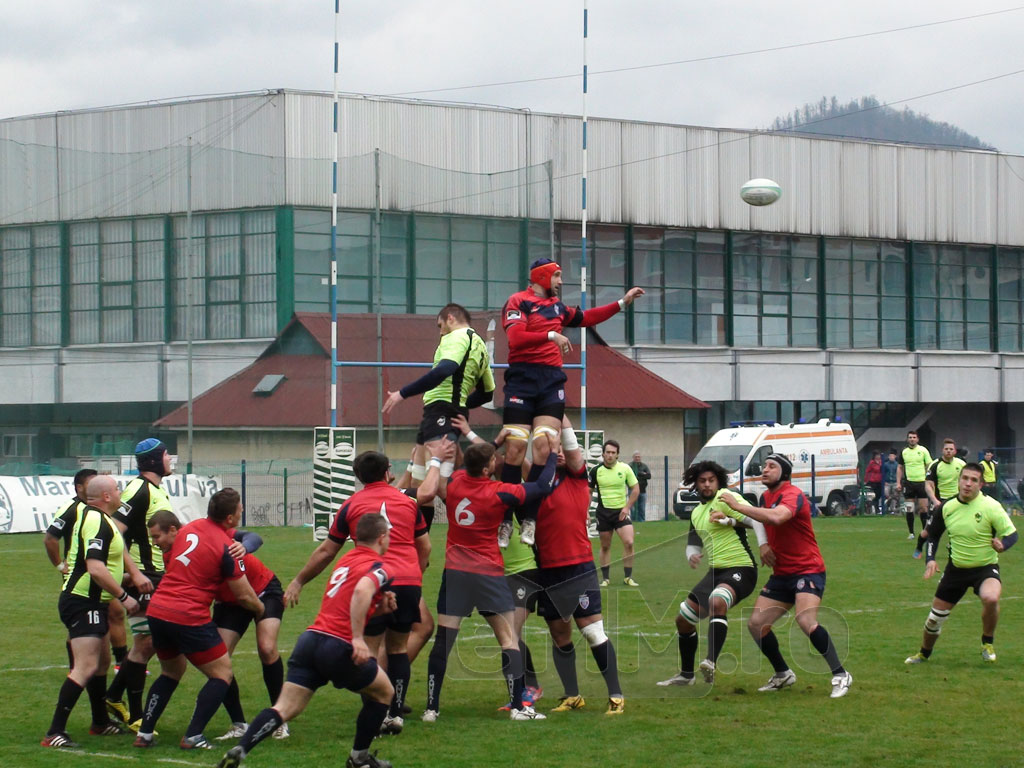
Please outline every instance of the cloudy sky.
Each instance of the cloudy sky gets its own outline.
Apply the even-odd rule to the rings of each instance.
[[[1024,68],[1024,8],[1006,0],[862,0],[858,2],[778,0],[768,3],[727,0],[590,0],[590,115],[718,127],[761,128],[803,103],[834,95],[843,101],[871,94],[883,102],[905,102],[911,109],[957,126],[1006,152],[1024,154],[1024,73],[999,77]],[[0,117],[204,94],[283,88],[330,91],[332,87],[334,6],[331,0],[182,0],[166,3],[132,0],[77,0],[56,6],[32,0],[5,0],[0,72],[4,86]],[[571,114],[581,113],[582,0],[521,0],[503,3],[465,0],[341,0],[341,91],[356,93],[400,94],[435,100],[472,102]],[[723,58],[731,54],[788,46],[802,47]],[[855,35],[869,36],[813,45],[802,44]],[[937,22],[982,14],[992,14],[943,24]],[[918,27],[879,35],[869,34],[906,27]],[[670,63],[712,57],[702,62]]]

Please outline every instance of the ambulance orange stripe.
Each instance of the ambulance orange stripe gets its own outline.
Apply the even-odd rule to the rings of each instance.
[[[819,438],[834,437],[852,434],[851,431],[832,432],[791,433],[782,433],[766,436],[764,440]]]

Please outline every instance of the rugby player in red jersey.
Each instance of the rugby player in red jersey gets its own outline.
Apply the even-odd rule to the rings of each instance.
[[[550,493],[557,458],[548,445],[548,460],[536,481],[524,484],[501,483],[491,479],[497,460],[494,445],[477,442],[464,453],[465,468],[456,472],[447,484],[446,507],[449,521],[445,563],[437,605],[437,632],[428,663],[428,696],[423,721],[434,722],[438,719],[440,694],[449,654],[456,640],[461,621],[476,609],[489,623],[502,650],[502,669],[511,703],[522,705],[509,711],[512,720],[544,719],[529,706],[522,706],[524,683],[522,658],[513,626],[514,599],[504,575],[504,564],[495,536],[507,509]],[[546,442],[549,436],[545,435],[538,442]]]
[[[377,608],[381,613],[395,609],[395,594],[382,591],[391,578],[384,562],[389,543],[389,524],[383,515],[367,513],[360,516],[353,530],[356,546],[336,563],[326,586],[319,613],[314,621],[298,639],[289,660],[287,680],[277,701],[255,718],[237,746],[228,751],[219,764],[219,768],[236,768],[256,745],[287,722],[302,713],[317,690],[328,683],[361,694],[363,705],[356,719],[356,731],[352,750],[346,762],[346,768],[391,768],[391,763],[369,754],[369,747],[380,729],[394,695],[394,690],[387,676],[379,667],[364,637],[367,619]]]
[[[811,503],[800,489],[790,483],[792,463],[785,455],[775,453],[765,458],[761,479],[766,488],[758,507],[748,506],[731,493],[721,497],[730,508],[764,524],[768,543],[762,547],[762,561],[773,568],[773,573],[756,600],[748,627],[754,639],[776,671],[761,691],[780,690],[794,684],[797,678],[782,656],[772,625],[795,606],[796,621],[817,651],[824,657],[832,672],[832,699],[845,696],[854,678],[842,665],[828,632],[816,619],[826,583],[825,565],[816,541],[811,518]],[[724,514],[716,511],[709,516],[712,521],[724,519]]]
[[[379,513],[390,525],[390,545],[383,563],[391,579],[390,588],[395,594],[397,606],[394,611],[369,622],[365,632],[375,653],[383,635],[387,656],[387,672],[396,692],[396,698],[386,724],[386,732],[398,734],[403,728],[402,709],[409,684],[411,668],[407,653],[408,636],[412,625],[420,620],[420,604],[422,589],[422,573],[428,564],[431,546],[426,523],[416,501],[388,483],[392,480],[390,460],[384,454],[374,451],[365,451],[355,458],[352,468],[356,477],[365,486],[344,503],[335,517],[327,538],[312,554],[307,563],[287,588],[286,597],[290,604],[296,602],[302,586],[320,574],[355,530],[360,517],[369,513]],[[438,448],[451,445],[450,441],[442,440],[437,442]]]
[[[536,549],[539,567],[538,580],[543,589],[538,600],[538,614],[546,620],[552,637],[554,663],[565,692],[553,711],[560,712],[584,708],[585,702],[578,689],[575,648],[572,638],[571,617],[584,636],[607,685],[609,701],[606,715],[618,715],[624,713],[624,699],[618,677],[617,662],[614,647],[604,631],[600,590],[588,531],[589,509],[591,497],[584,456],[568,418],[563,417],[561,439],[553,492],[541,502],[537,523]]]
[[[192,719],[181,742],[183,749],[212,748],[203,735],[203,729],[223,701],[233,676],[231,660],[226,647],[210,617],[210,608],[222,583],[228,583],[238,603],[260,618],[265,610],[245,576],[244,565],[229,553],[232,540],[227,533],[241,507],[239,493],[226,487],[211,497],[206,518],[194,521],[181,528],[168,554],[165,574],[147,610],[153,644],[161,664],[161,674],[151,686],[135,746],[152,747],[155,726],[187,668],[186,659],[203,672],[209,679],[199,693]]]
[[[644,294],[643,288],[633,287],[617,302],[585,310],[567,307],[561,300],[562,272],[559,263],[542,257],[531,264],[528,288],[512,295],[503,306],[502,320],[509,344],[508,367],[505,373],[503,420],[508,433],[502,481],[518,484],[528,441],[533,437],[533,465],[528,480],[536,480],[545,465],[549,449],[546,441],[536,439],[541,434],[552,438],[553,450],[557,451],[557,440],[565,407],[564,385],[567,379],[562,369],[562,356],[571,350],[571,342],[562,332],[567,327],[590,327],[609,319]],[[533,545],[538,504],[532,501],[520,510],[521,542]],[[501,546],[506,546],[512,530],[511,509],[499,532]]]

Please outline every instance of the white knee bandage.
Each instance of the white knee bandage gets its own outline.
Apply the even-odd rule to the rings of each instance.
[[[563,428],[561,431],[561,438],[562,446],[565,451],[572,451],[579,448],[578,440],[574,429],[570,428]]]
[[[599,620],[583,627],[581,631],[589,646],[592,648],[599,646],[606,642],[608,638],[603,629],[603,621]]]
[[[690,606],[688,601],[685,600],[680,603],[679,614],[692,625],[696,626],[699,622],[699,615]]]
[[[520,427],[512,425],[504,425],[504,427],[508,433],[505,440],[513,440],[525,442],[529,440],[529,435],[528,431]]]
[[[937,636],[941,633],[942,625],[949,618],[950,611],[946,610],[939,610],[932,608],[929,614],[924,627],[926,633]]]
[[[446,478],[450,478],[454,472],[455,468],[454,462],[442,462],[440,469],[440,473],[441,477]]]
[[[549,435],[555,438],[559,438],[559,431],[551,427],[544,425],[539,425],[533,429],[532,436],[534,440],[535,440],[544,435]]]
[[[421,481],[425,479],[427,471],[426,466],[421,464],[413,464],[411,467],[411,476],[413,480]]]
[[[731,607],[733,600],[733,595],[726,587],[716,587],[710,594],[709,599],[719,598],[725,602],[727,609]]]

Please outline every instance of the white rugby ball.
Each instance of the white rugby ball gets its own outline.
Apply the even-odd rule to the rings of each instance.
[[[747,181],[740,189],[740,196],[743,201],[752,206],[767,206],[777,201],[781,196],[781,188],[776,182],[765,178],[758,178]]]

